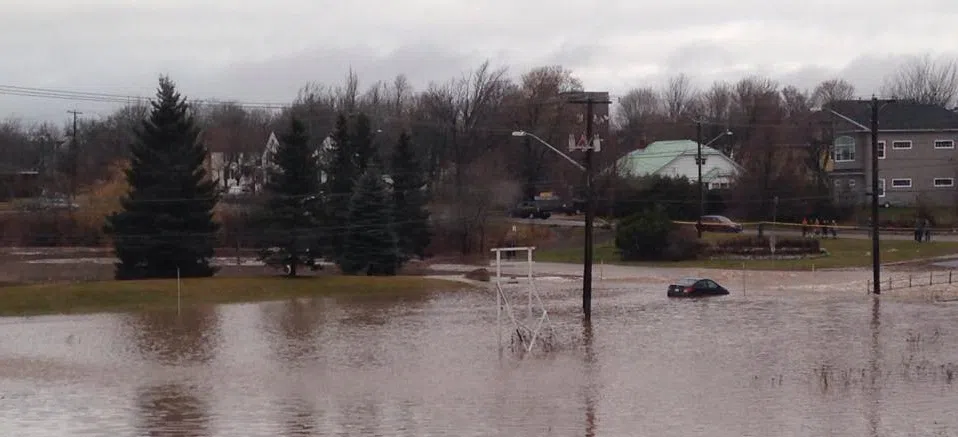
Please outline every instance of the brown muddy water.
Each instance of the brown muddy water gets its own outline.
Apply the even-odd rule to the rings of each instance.
[[[555,351],[521,356],[497,348],[494,295],[489,292],[454,292],[391,300],[333,298],[198,308],[160,312],[0,319],[0,431],[10,436],[144,435],[167,436],[756,436],[958,436],[958,304],[876,301],[861,292],[838,298],[817,294],[731,296],[698,300],[668,301],[659,287],[619,288],[598,290],[591,331],[581,324],[576,284],[558,282],[546,287],[544,302],[556,327]]]

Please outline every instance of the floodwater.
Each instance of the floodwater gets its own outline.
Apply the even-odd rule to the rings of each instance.
[[[0,319],[0,431],[10,436],[142,435],[165,436],[764,436],[958,436],[958,304],[877,301],[862,293],[836,298],[821,294],[739,295],[698,300],[667,300],[661,287],[597,289],[592,327],[582,325],[575,283],[546,284],[543,301],[555,329],[551,352],[518,353],[509,348],[510,333],[503,334],[504,351],[497,346],[495,295],[486,291],[448,292],[401,299],[335,298],[194,308],[161,312]],[[507,293],[520,316],[527,311],[522,289],[511,286]]]

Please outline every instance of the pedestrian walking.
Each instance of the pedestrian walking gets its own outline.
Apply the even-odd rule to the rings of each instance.
[[[915,219],[915,241],[921,243],[922,240],[925,234],[925,220],[921,218],[917,218],[919,219]]]

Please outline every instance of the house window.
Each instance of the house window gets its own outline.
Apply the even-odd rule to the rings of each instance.
[[[878,190],[878,197],[885,197],[885,180],[886,179],[883,178],[879,179]]]
[[[907,150],[912,149],[912,143],[909,139],[909,141],[893,141],[892,144],[892,149],[895,150]]]
[[[855,140],[849,136],[843,136],[836,139],[833,146],[833,158],[835,162],[849,162],[855,160]]]
[[[842,186],[841,179],[835,179],[834,182],[836,188],[840,188]]]
[[[849,179],[848,183],[848,187],[851,189],[855,188],[856,185],[856,181],[853,179]]]
[[[953,149],[955,148],[954,141],[952,140],[936,140],[934,143],[934,148],[937,149]]]
[[[908,188],[912,187],[912,180],[909,178],[900,178],[896,179],[892,179],[892,187],[895,188]]]
[[[880,140],[877,144],[877,155],[878,159],[885,159],[886,155],[885,150],[885,142]]]
[[[952,178],[935,178],[934,181],[934,187],[953,187],[954,185],[954,179]]]

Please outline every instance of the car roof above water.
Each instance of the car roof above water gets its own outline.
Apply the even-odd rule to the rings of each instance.
[[[691,277],[688,277],[684,278],[679,279],[681,280],[676,281],[675,285],[678,285],[689,286],[693,285],[700,280],[702,279],[700,278]]]

